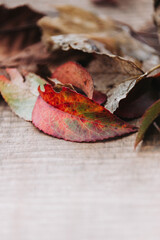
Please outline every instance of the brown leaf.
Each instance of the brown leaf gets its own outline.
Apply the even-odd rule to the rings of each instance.
[[[0,5],[0,46],[1,44],[0,53],[0,61],[1,61],[18,53],[25,48],[35,43],[40,41],[41,35],[41,33],[39,28],[36,24],[37,21],[44,16],[44,14],[36,11],[25,5],[14,8],[8,8],[3,5]]]
[[[21,69],[25,69],[25,70],[33,72],[37,72],[38,70],[38,65],[49,64],[52,60],[52,55],[49,53],[48,52],[46,48],[42,42],[38,42],[38,43],[32,45],[28,47],[11,57],[0,61],[0,67],[2,68],[11,67],[15,67]]]
[[[79,50],[79,53],[83,52],[91,56],[88,62],[85,66],[91,75],[94,81],[94,83],[97,89],[105,93],[111,89],[115,87],[116,84],[121,83],[131,78],[137,79],[137,77],[143,74],[143,71],[139,68],[132,62],[124,59],[117,56],[108,54],[106,53],[102,54],[103,50],[97,46],[97,42],[89,40],[84,37],[82,37],[80,42],[77,42],[78,39],[75,40],[73,33],[69,35],[61,35],[52,37],[49,44],[49,48],[54,54],[55,49],[61,49],[66,51],[73,50]]]
[[[141,38],[138,38],[136,32],[129,26],[120,22],[110,19],[106,19],[99,17],[92,13],[82,9],[71,6],[66,6],[56,7],[59,13],[59,17],[53,18],[45,17],[40,20],[38,24],[42,28],[43,34],[43,42],[49,42],[51,36],[59,35],[63,34],[74,34],[75,40],[82,36],[81,35],[82,33],[85,38],[96,40],[100,42],[104,45],[106,49],[115,54],[123,56],[127,55],[128,56],[138,59],[139,61],[143,61],[149,58],[151,54],[156,54],[156,52],[153,48],[149,46],[143,41],[141,41]],[[56,41],[60,41],[59,37]]]
[[[158,74],[154,76],[148,77],[148,75],[156,69],[158,69],[160,66],[158,66],[153,69],[152,69],[141,76],[141,77],[132,79],[121,83],[115,87],[115,88],[108,92],[108,95],[107,104],[104,106],[108,109],[113,113],[117,115],[122,118],[134,118],[141,117],[147,108],[157,100],[160,96],[160,75]]]
[[[54,35],[64,34],[71,33],[75,34],[75,33],[79,34],[84,33],[102,32],[107,30],[108,29],[113,28],[113,24],[114,24],[112,20],[104,21],[104,20],[93,13],[77,7],[69,5],[64,5],[60,6],[57,6],[56,8],[59,14],[59,16],[54,18],[46,17],[45,17],[38,22],[39,26],[41,27],[45,34],[49,36]]]

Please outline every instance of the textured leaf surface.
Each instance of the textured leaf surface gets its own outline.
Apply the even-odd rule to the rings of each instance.
[[[54,73],[52,74],[52,78],[55,78],[64,84],[71,84],[80,89],[84,91],[89,98],[92,98],[94,86],[93,85],[93,81],[89,73],[82,67],[78,64],[70,61],[62,65],[55,69]]]
[[[0,91],[3,97],[8,104],[11,108],[13,112],[20,117],[25,119],[26,120],[31,121],[31,119],[33,108],[35,104],[37,97],[39,94],[37,90],[38,86],[46,83],[44,80],[33,74],[28,74],[25,78],[25,83],[21,74],[15,69],[7,69],[6,71],[9,76],[7,77],[4,75],[0,75]]]
[[[79,142],[92,142],[105,139],[121,136],[136,131],[136,127],[130,125],[121,120],[112,114],[107,110],[100,105],[87,98],[84,96],[64,87],[62,88],[61,92],[55,92],[51,85],[45,85],[45,90],[44,92],[39,89],[40,95],[37,100],[33,111],[32,118],[32,122],[37,128],[50,135],[67,140]]]
[[[56,18],[45,17],[39,20],[39,25],[42,29],[43,33],[43,40],[48,42],[50,46],[51,41],[62,41],[59,37],[62,33],[65,37],[68,33],[68,35],[66,40],[70,38],[70,45],[78,45],[79,49],[82,44],[81,34],[88,38],[87,42],[82,42],[86,50],[88,41],[92,39],[96,40],[104,45],[106,49],[114,54],[124,56],[126,55],[134,58],[140,61],[143,61],[150,58],[151,54],[155,54],[155,50],[151,47],[147,45],[145,41],[141,41],[141,36],[137,33],[128,25],[108,18],[100,17],[93,13],[73,6],[66,5],[57,7],[59,14]],[[59,35],[58,38],[51,38],[49,37]],[[74,42],[71,38],[71,35],[74,34]],[[68,48],[64,43],[62,48]],[[81,39],[81,44],[79,44],[79,39]]]
[[[135,143],[135,148],[143,138],[146,132],[149,127],[153,122],[160,114],[160,100],[159,100],[155,102],[152,106],[147,109],[143,116],[141,120],[141,125],[138,132]]]
[[[153,76],[147,77],[147,73],[143,75],[142,75],[141,79],[137,78],[123,82],[118,85],[114,88],[108,92],[108,98],[105,107],[115,114],[122,118],[127,118],[131,119],[134,118],[141,117],[149,106],[151,106],[154,102],[160,98],[160,74],[157,74]],[[158,65],[155,69],[159,67]],[[153,71],[152,69],[151,72]]]
[[[79,52],[83,52],[86,53],[86,60],[88,56],[90,56],[89,61],[86,68],[91,75],[92,79],[93,77],[94,84],[97,88],[99,90],[103,92],[106,92],[112,88],[114,88],[116,84],[122,83],[123,82],[134,77],[135,77],[135,79],[139,76],[143,74],[143,71],[134,64],[134,63],[118,56],[109,54],[106,52],[102,54],[101,50],[92,42],[85,39],[81,39],[82,41],[81,43],[76,44],[76,42],[74,42],[74,36],[69,36],[69,40],[67,36],[68,35],[59,35],[61,36],[56,36],[52,37],[50,44],[50,49],[54,51],[56,50],[54,49],[61,49],[69,52],[70,49],[75,50],[79,50]],[[84,42],[85,44],[82,43]]]

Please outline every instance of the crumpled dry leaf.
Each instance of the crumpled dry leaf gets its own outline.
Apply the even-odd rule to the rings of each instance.
[[[127,81],[121,83],[114,88],[109,91],[107,95],[107,102],[105,106],[108,110],[122,118],[137,118],[142,116],[146,109],[158,99],[159,99],[160,95],[160,75],[158,74],[154,76],[149,77],[147,76],[160,67],[159,65],[137,78],[133,78]]]
[[[41,33],[39,28],[36,24],[37,21],[44,16],[44,14],[36,11],[25,5],[13,8],[8,8],[4,5],[0,5],[0,46],[1,44],[0,51],[0,61],[1,61],[18,53],[25,48],[35,43],[40,41],[41,37]]]
[[[90,39],[88,38],[83,34],[63,34],[65,35],[61,35],[53,36],[47,39],[46,44],[47,48],[54,51],[60,49],[67,51],[70,49],[78,50],[89,53],[97,52],[102,53],[109,53],[107,54],[111,53],[105,49],[104,45],[95,40]]]
[[[76,40],[74,34],[70,34],[68,35],[64,35],[54,36],[50,38],[49,42],[46,43],[49,49],[49,50],[54,52],[55,50],[60,49],[65,51],[69,51],[70,49],[77,50],[84,52],[91,55],[92,58],[87,65],[86,68],[94,79],[94,83],[98,82],[98,85],[102,85],[101,86],[99,90],[104,91],[109,87],[113,87],[115,83],[123,82],[122,81],[122,80],[126,81],[125,80],[134,76],[137,77],[144,73],[143,72],[140,68],[139,68],[132,62],[130,61],[115,55],[109,54],[108,55],[106,51],[105,50],[103,54],[103,49],[99,48],[99,47],[95,41],[91,40],[89,40],[85,37],[81,37],[81,43],[77,42],[77,38]]]
[[[66,51],[70,49],[78,50],[89,53],[93,56],[93,59],[88,63],[86,67],[92,77],[97,88],[102,91],[107,93],[107,103],[105,107],[119,116],[123,118],[134,118],[142,116],[144,112],[153,102],[157,100],[157,95],[156,84],[153,80],[153,78],[146,78],[146,74],[142,77],[141,82],[137,84],[138,78],[143,75],[143,71],[136,66],[131,62],[119,57],[109,54],[102,54],[103,50],[98,48],[95,41],[91,41],[87,39],[83,36],[80,44],[77,44],[77,38],[76,41],[73,33],[68,35],[52,36],[48,44],[49,49],[53,51],[59,49]],[[144,81],[146,81],[144,88]]]
[[[77,34],[77,38],[83,34],[87,38],[96,40],[104,44],[107,50],[115,54],[121,55],[121,56],[125,55],[136,58],[140,61],[143,61],[149,58],[151,54],[158,54],[153,48],[149,46],[143,41],[141,43],[141,38],[138,39],[137,35],[133,29],[127,25],[111,19],[107,19],[99,17],[92,13],[79,8],[71,6],[65,5],[64,6],[56,7],[59,13],[59,17],[53,18],[45,17],[39,20],[38,24],[42,28],[43,34],[43,41],[45,42],[49,40],[51,36],[57,35],[68,34]]]
[[[0,73],[0,92],[3,97],[10,107],[15,114],[24,119],[28,121],[31,121],[32,113],[38,94],[39,96],[38,90],[38,86],[41,85],[42,86],[47,82],[34,74],[27,74],[23,79],[23,76],[19,73],[17,69],[6,69],[6,72],[3,72],[2,76]]]

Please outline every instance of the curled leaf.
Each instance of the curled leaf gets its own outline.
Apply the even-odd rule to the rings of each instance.
[[[17,69],[7,69],[5,75],[0,75],[0,92],[2,96],[15,114],[22,118],[26,120],[31,121],[32,111],[38,95],[38,93],[37,89],[39,85],[43,86],[46,82],[42,79],[34,74],[30,74],[26,75],[25,80],[25,82],[22,76],[18,71]]]
[[[64,6],[56,7],[59,14],[56,18],[44,17],[37,22],[42,29],[43,33],[43,42],[51,42],[50,38],[53,36],[58,35],[56,41],[60,41],[63,39],[59,35],[70,35],[74,34],[75,42],[78,46],[82,45],[82,35],[87,38],[91,40],[95,40],[103,44],[103,48],[115,54],[122,56],[129,56],[134,58],[139,61],[143,61],[149,59],[152,54],[157,54],[157,52],[150,46],[145,41],[141,40],[141,36],[136,32],[129,26],[120,22],[110,19],[99,16],[91,12],[73,6],[65,5]],[[70,44],[74,43],[73,42],[73,36],[71,41],[70,39]],[[87,44],[83,43],[85,49],[87,46]],[[64,43],[63,48],[67,47]],[[81,39],[78,42],[78,38]],[[69,40],[69,36],[67,37]]]
[[[135,143],[135,147],[139,144],[141,140],[143,140],[145,134],[149,127],[153,122],[160,114],[160,100],[157,101],[151,106],[147,109],[143,116],[141,120],[141,124],[137,135]]]
[[[35,126],[39,129],[48,134],[58,138],[62,138],[66,140],[80,142],[93,142],[110,138],[121,136],[136,131],[136,127],[130,125],[121,120],[112,114],[107,110],[100,105],[96,103],[82,95],[75,92],[67,88],[63,87],[60,92],[55,92],[51,85],[45,85],[45,90],[44,92],[39,89],[40,95],[37,100],[33,112],[32,117],[32,121]]]
[[[156,65],[156,67],[147,72],[140,77],[129,80],[126,81],[121,83],[114,88],[108,92],[108,98],[105,107],[115,114],[122,118],[129,118],[129,119],[141,117],[144,113],[147,108],[152,105],[155,101],[159,99],[160,95],[160,75],[158,74],[155,75],[150,77],[146,76],[148,75],[156,69],[160,67]]]
[[[97,52],[100,53],[111,53],[107,51],[102,44],[97,42],[97,41],[87,38],[88,37],[83,34],[65,34],[67,35],[62,35],[52,36],[52,37],[48,39],[47,44],[48,48],[53,51],[60,49],[67,51],[71,49],[78,50],[89,53]]]
[[[104,51],[100,48],[98,47],[96,42],[88,40],[87,39],[83,37],[82,39],[83,39],[84,44],[77,44],[75,40],[74,35],[60,35],[62,36],[57,36],[51,37],[49,44],[49,49],[54,52],[57,48],[65,51],[74,50],[78,50],[79,52],[83,52],[87,54],[86,56],[90,55],[89,61],[86,67],[86,68],[91,75],[98,90],[105,92],[112,88],[117,84],[121,82],[134,77],[136,78],[144,73],[143,72],[140,68],[139,68],[132,62],[123,58],[119,57],[115,55],[112,55]],[[62,41],[59,41],[59,37],[60,37]]]

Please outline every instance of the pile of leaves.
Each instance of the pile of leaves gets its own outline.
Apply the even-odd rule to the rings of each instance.
[[[99,16],[82,9],[67,5],[58,7],[52,13],[52,18],[46,13],[37,12],[26,5],[10,9],[3,5],[0,6],[0,41],[1,45],[0,52],[0,91],[2,96],[16,115],[27,121],[31,121],[35,127],[49,135],[66,140],[80,142],[94,142],[123,136],[138,131],[135,146],[142,140],[147,130],[152,123],[159,129],[156,120],[160,113],[160,73],[156,72],[160,67],[159,55],[160,51],[159,39],[160,23],[158,18],[159,2],[155,1],[154,25],[137,32],[127,25],[117,21]],[[140,128],[131,124],[127,121],[142,117]]]

